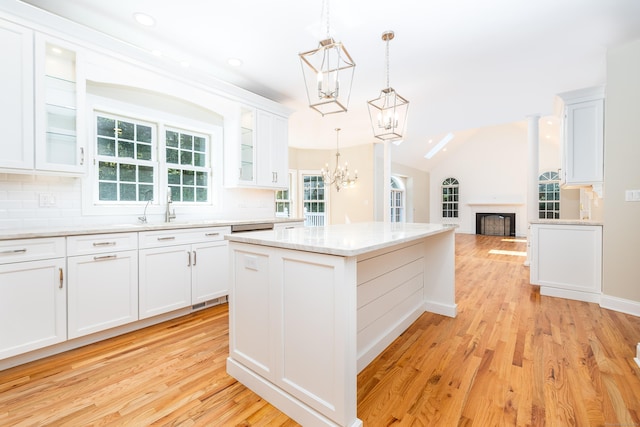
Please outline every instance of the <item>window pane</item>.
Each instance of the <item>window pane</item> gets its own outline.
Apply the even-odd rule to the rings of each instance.
[[[171,193],[171,199],[174,201],[181,201],[181,196],[180,187],[170,187]]]
[[[173,184],[180,185],[181,181],[180,176],[180,170],[176,169],[168,169],[168,182],[169,184]]]
[[[115,120],[102,117],[97,117],[97,131],[98,135],[104,136],[115,137]]]
[[[196,172],[196,185],[199,186],[206,186],[207,184],[207,173],[201,172]]]
[[[122,139],[132,140],[133,142],[134,138],[134,133],[135,125],[132,123],[122,121],[118,121],[118,137]]]
[[[117,179],[116,167],[116,163],[110,162],[99,162],[99,172],[98,176],[99,180],[103,180],[114,181]]]
[[[205,138],[199,137],[194,137],[194,149],[195,151],[204,152],[206,151],[206,142]]]
[[[103,138],[98,138],[98,155],[115,156],[115,140],[111,139]]]
[[[180,137],[180,148],[184,150],[193,150],[193,137],[190,135],[185,134],[181,134]]]
[[[113,201],[117,200],[117,186],[115,183],[111,183],[99,182],[99,199],[107,201]]]
[[[139,166],[138,169],[138,181],[141,182],[153,183],[153,174],[154,170],[153,167],[143,166]]]
[[[134,184],[120,184],[120,200],[127,201],[133,201],[137,200],[136,197],[136,185]]]
[[[202,153],[194,153],[194,160],[193,164],[196,166],[203,167],[206,165],[205,160],[206,160],[206,156]]]
[[[138,125],[137,128],[136,136],[136,140],[140,142],[144,142],[151,143],[152,141],[152,128],[148,126],[140,125]]]
[[[192,152],[188,151],[181,151],[180,156],[180,164],[183,165],[192,165]]]
[[[207,188],[197,188],[196,191],[196,201],[199,202],[204,202],[208,201],[208,193]]]
[[[174,147],[177,148],[178,146],[178,133],[176,132],[170,131],[166,131],[166,146],[170,147]]]
[[[134,144],[129,142],[119,141],[118,144],[118,157],[125,158],[133,158],[134,156]]]
[[[138,190],[139,193],[138,200],[143,201],[153,200],[153,186],[149,185],[139,185]]]
[[[166,151],[166,162],[169,163],[178,164],[178,160],[179,154],[178,150],[167,148]]]
[[[194,175],[194,171],[184,170],[182,174],[182,184],[191,186],[195,184]]]
[[[151,155],[152,151],[151,149],[151,145],[143,144],[137,144],[137,159],[144,160],[151,160]]]
[[[182,195],[183,193],[182,201],[188,201],[193,202],[195,199],[195,195],[194,188],[192,187],[183,187],[183,190]]]
[[[120,181],[132,182],[136,182],[136,168],[134,165],[124,164],[120,164],[119,168],[120,176]]]

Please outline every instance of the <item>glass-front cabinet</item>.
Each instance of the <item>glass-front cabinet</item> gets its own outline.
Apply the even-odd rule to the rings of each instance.
[[[251,183],[255,183],[255,158],[256,154],[255,145],[255,109],[244,107],[242,107],[240,121],[241,127],[240,154],[240,163],[239,180],[242,182]]]
[[[36,170],[81,173],[84,169],[84,145],[80,136],[81,120],[78,106],[83,105],[84,99],[83,80],[78,65],[78,52],[67,43],[49,38],[40,34],[36,34],[35,43],[35,92],[36,106],[35,110],[36,124]]]

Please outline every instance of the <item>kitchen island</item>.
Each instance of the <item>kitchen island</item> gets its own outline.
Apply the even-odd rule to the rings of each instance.
[[[437,224],[394,224],[373,222],[264,231],[228,235],[230,256],[230,295],[229,318],[230,352],[227,362],[227,372],[302,425],[354,426],[363,425],[357,417],[357,374],[365,367],[426,310],[455,318],[457,307],[455,301],[455,244],[453,228]]]

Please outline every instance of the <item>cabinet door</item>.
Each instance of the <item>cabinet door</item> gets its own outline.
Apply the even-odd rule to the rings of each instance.
[[[84,104],[84,87],[82,74],[75,47],[59,40],[49,38],[40,34],[35,35],[35,137],[36,151],[35,168],[40,170],[81,173],[84,167],[84,147],[80,141],[85,139],[80,137],[83,126],[80,106]]]
[[[6,358],[65,341],[67,337],[66,332],[66,288],[64,284],[64,257],[47,260],[16,263],[0,265],[0,326],[0,359]]]
[[[106,254],[100,254],[68,257],[68,332],[69,338],[74,338],[128,323],[138,320],[138,254],[136,250]]]
[[[0,19],[0,46],[4,58],[0,67],[0,126],[3,134],[0,140],[0,167],[16,169],[32,169],[34,165],[33,100],[33,34],[31,30]]]
[[[257,185],[266,188],[286,188],[288,185],[288,122],[285,118],[263,111],[257,110],[257,141],[256,143],[258,152],[257,169],[258,173],[257,180]]]
[[[190,245],[183,245],[179,246],[165,247],[139,250],[139,318],[143,319],[189,306],[191,305],[191,260]]]
[[[603,127],[604,117],[604,99],[596,99],[567,105],[565,115],[565,153],[566,184],[590,184],[603,182],[603,167],[604,135]]]
[[[210,243],[194,244],[192,247],[192,303],[194,304],[207,301],[224,296],[228,295],[229,268],[228,261],[228,243],[225,241],[219,241]]]
[[[256,125],[255,110],[250,108],[242,108],[240,120],[241,124],[240,145],[239,181],[245,184],[251,184],[255,183],[256,165]]]

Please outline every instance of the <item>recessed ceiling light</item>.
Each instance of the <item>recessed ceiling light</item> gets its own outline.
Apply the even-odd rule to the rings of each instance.
[[[227,62],[230,66],[234,67],[238,67],[242,65],[243,63],[243,61],[238,58],[228,58]]]
[[[150,27],[155,25],[155,19],[151,16],[147,14],[138,12],[133,14],[134,19],[141,25],[145,26]]]

